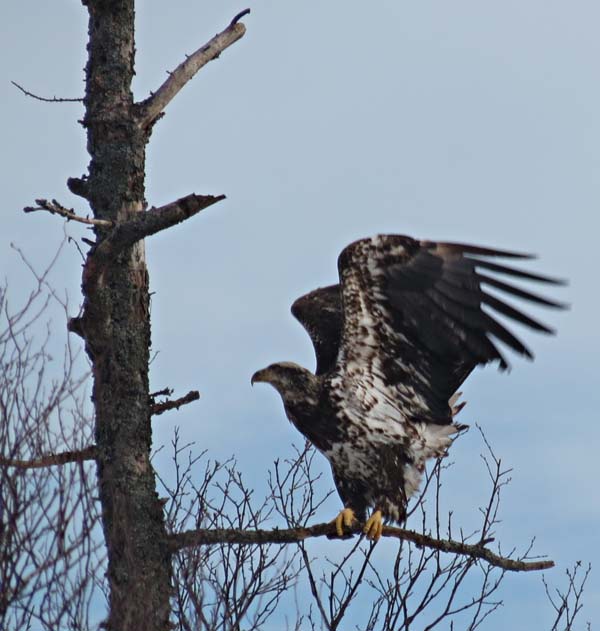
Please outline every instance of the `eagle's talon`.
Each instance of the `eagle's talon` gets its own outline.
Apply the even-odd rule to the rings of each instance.
[[[344,536],[344,527],[350,528],[356,520],[356,518],[353,510],[349,508],[344,508],[337,516],[334,521],[337,534],[340,538]]]
[[[364,526],[363,531],[368,539],[376,543],[380,538],[382,534],[383,528],[382,514],[380,510],[376,510],[367,521]]]

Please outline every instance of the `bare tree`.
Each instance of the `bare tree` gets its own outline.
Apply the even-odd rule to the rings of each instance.
[[[82,312],[68,321],[68,329],[82,338],[91,365],[93,421],[88,421],[80,389],[85,381],[74,376],[69,353],[62,378],[44,392],[45,345],[35,346],[27,334],[36,321],[35,302],[43,295],[44,277],[38,277],[38,290],[23,309],[6,313],[5,356],[7,366],[0,389],[4,432],[1,436],[2,514],[2,591],[0,610],[8,625],[27,626],[34,618],[50,629],[62,624],[78,629],[90,628],[90,599],[107,595],[105,628],[117,630],[216,629],[259,629],[286,599],[299,598],[294,586],[306,580],[313,603],[294,602],[298,614],[287,619],[290,628],[327,628],[409,629],[416,618],[421,629],[454,623],[474,630],[500,605],[494,595],[506,572],[548,569],[553,562],[530,558],[530,548],[518,555],[492,550],[499,498],[507,475],[490,449],[485,461],[493,488],[478,531],[466,536],[439,512],[440,462],[413,511],[421,517],[421,531],[385,527],[384,536],[397,540],[397,555],[387,572],[375,559],[377,548],[360,540],[349,544],[345,557],[317,562],[309,540],[336,534],[332,523],[311,524],[329,491],[318,494],[319,478],[312,473],[313,451],[304,448],[287,461],[274,463],[268,496],[256,500],[233,463],[205,463],[203,476],[196,476],[200,460],[173,439],[175,484],[158,476],[152,464],[152,416],[198,399],[196,391],[171,401],[171,391],[149,392],[150,328],[148,278],[143,239],[188,219],[225,196],[191,194],[160,207],[149,207],[145,198],[145,150],[153,128],[166,107],[193,75],[244,35],[243,11],[221,32],[185,59],[146,100],[134,102],[131,87],[134,70],[134,0],[81,0],[90,15],[84,122],[91,159],[87,174],[67,181],[70,191],[88,201],[91,213],[80,214],[55,200],[38,199],[26,212],[45,211],[91,227],[93,234],[84,262]],[[579,610],[584,579],[572,572],[568,590],[553,598],[558,620],[570,629]],[[356,602],[365,591],[373,605],[362,620],[356,623]],[[465,590],[465,578],[477,573],[479,586]],[[90,479],[91,467],[96,469],[96,482]]]
[[[91,442],[92,423],[84,402],[89,370],[78,358],[71,345],[66,344],[64,356],[54,371],[49,350],[50,328],[44,320],[49,303],[54,300],[44,274],[35,278],[35,287],[23,306],[12,309],[4,286],[0,290],[0,462],[0,629],[28,628],[34,621],[46,628],[83,628],[89,624],[90,602],[104,562],[104,547],[98,533],[99,513],[94,497],[95,485],[93,466],[80,457]]]

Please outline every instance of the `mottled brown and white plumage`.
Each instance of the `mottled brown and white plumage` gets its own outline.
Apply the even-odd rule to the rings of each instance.
[[[405,517],[408,498],[417,491],[428,459],[444,456],[460,426],[453,423],[457,390],[475,366],[497,361],[501,370],[509,366],[498,347],[499,343],[528,358],[534,357],[527,347],[496,319],[498,314],[541,332],[552,333],[551,329],[489,292],[489,288],[516,298],[551,307],[564,306],[506,282],[497,277],[554,284],[560,281],[493,262],[493,258],[525,259],[528,255],[462,244],[422,241],[399,235],[382,235],[353,242],[343,250],[338,259],[340,284],[318,289],[296,300],[291,310],[310,335],[317,358],[316,374],[290,362],[274,364],[254,374],[252,381],[269,382],[280,392],[288,419],[329,459],[337,488],[345,508],[337,519],[338,532],[355,517],[362,522],[371,508],[375,521],[367,521],[367,534],[377,539],[381,532],[381,518],[401,522]]]

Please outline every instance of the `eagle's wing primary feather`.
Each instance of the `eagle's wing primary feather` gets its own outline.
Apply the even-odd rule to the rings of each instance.
[[[329,372],[335,364],[339,349],[343,319],[341,302],[340,285],[333,285],[317,289],[298,298],[291,307],[291,311],[294,316],[302,325],[308,333],[313,344],[316,356],[316,375],[321,375]]]
[[[501,370],[509,366],[497,346],[499,340],[519,354],[532,358],[530,350],[493,316],[494,311],[541,332],[552,333],[551,329],[486,291],[485,285],[518,298],[547,306],[560,308],[564,305],[536,295],[480,272],[480,268],[514,278],[556,284],[561,281],[490,262],[487,258],[532,258],[527,255],[463,244],[422,241],[399,235],[382,235],[354,242],[343,250],[338,261],[342,290],[344,319],[339,366],[344,364],[347,370],[377,372],[400,400],[407,417],[434,422],[450,422],[448,400],[476,365],[498,360]]]

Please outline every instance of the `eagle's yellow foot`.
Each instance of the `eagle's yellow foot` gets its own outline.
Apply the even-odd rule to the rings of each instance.
[[[344,536],[344,527],[350,528],[356,520],[356,518],[353,510],[349,508],[344,508],[337,516],[334,520],[337,534],[340,538]]]
[[[367,521],[364,526],[363,531],[368,539],[377,542],[380,538],[382,534],[383,528],[382,514],[380,510],[376,510]]]

